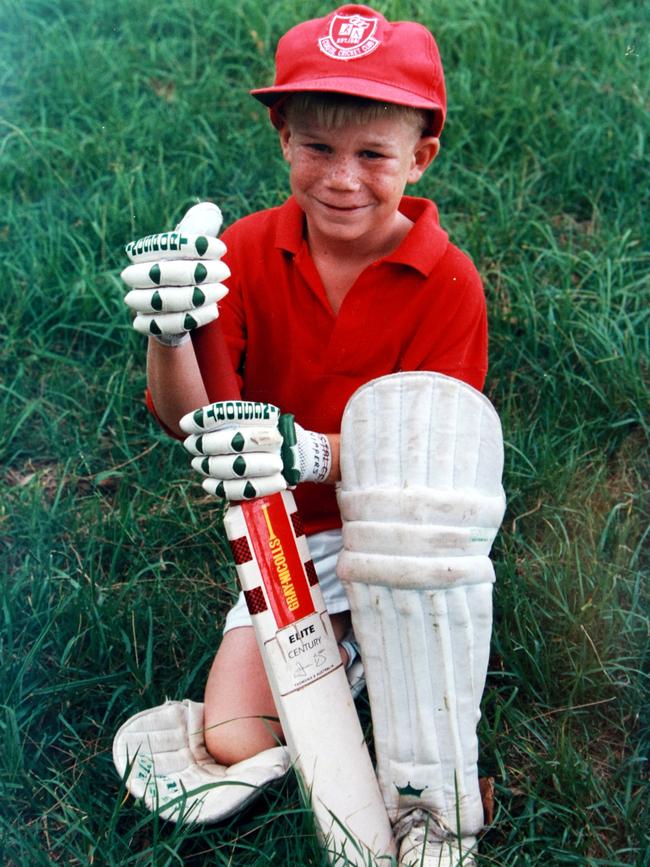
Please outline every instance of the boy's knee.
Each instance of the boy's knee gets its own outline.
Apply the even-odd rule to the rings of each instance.
[[[212,725],[206,724],[205,739],[206,748],[219,765],[229,766],[253,757],[263,751],[279,745],[283,743],[279,725],[275,722],[258,719],[237,719]]]

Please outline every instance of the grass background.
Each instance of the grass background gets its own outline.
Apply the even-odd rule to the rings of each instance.
[[[247,89],[271,81],[274,44],[290,24],[333,8],[321,2],[227,3],[222,0],[0,0],[0,258],[3,272],[0,361],[0,729],[0,857],[6,865],[320,865],[310,820],[291,778],[240,819],[207,830],[169,827],[123,796],[109,756],[112,734],[128,715],[170,697],[199,699],[225,609],[236,592],[214,505],[203,497],[182,452],[156,428],[143,407],[144,344],[131,328],[119,278],[125,241],[173,224],[197,198],[219,202],[228,221],[283,200],[288,183],[273,131]],[[504,421],[509,509],[494,551],[498,579],[492,659],[481,725],[481,773],[496,778],[496,818],[482,842],[480,865],[648,865],[647,688],[643,667],[648,635],[647,559],[648,237],[648,5],[630,0],[560,0],[552,5],[528,0],[388,0],[377,5],[388,17],[419,19],[435,32],[446,68],[450,110],[440,158],[414,192],[435,198],[454,240],[471,254],[485,278],[491,322],[491,366],[487,389]]]

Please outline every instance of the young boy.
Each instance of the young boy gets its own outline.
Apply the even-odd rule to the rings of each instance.
[[[272,403],[294,416],[299,453],[299,481],[295,494],[344,661],[349,663],[357,653],[350,631],[349,603],[334,570],[342,539],[334,484],[339,481],[339,434],[344,405],[360,386],[377,377],[401,371],[435,371],[482,389],[487,369],[486,306],[480,278],[468,257],[450,243],[431,201],[404,196],[405,185],[417,182],[438,154],[446,109],[443,69],[434,39],[423,26],[409,22],[390,22],[368,6],[343,6],[327,16],[297,25],[279,41],[275,85],[252,92],[268,108],[290,171],[291,196],[282,206],[242,218],[222,234],[229,269],[228,294],[219,305],[219,319],[241,385],[242,399]],[[226,617],[224,635],[209,676],[205,693],[206,746],[217,762],[229,766],[273,746],[281,732],[258,717],[275,717],[275,709],[243,598]],[[149,405],[173,434],[183,436],[178,420],[208,402],[192,346],[176,324],[157,314],[148,352]],[[193,442],[193,453],[224,457],[211,462],[205,488],[237,500],[247,480],[264,493],[286,487],[277,457],[240,481],[233,471],[230,451]],[[455,864],[460,855],[443,854],[439,836],[425,833],[429,823],[425,815],[418,843],[412,832],[400,863],[415,863],[428,846],[425,863]],[[207,302],[193,307],[190,326],[199,324],[202,346],[210,343],[217,306]],[[279,434],[270,450],[279,454]],[[478,828],[460,829],[469,838]]]

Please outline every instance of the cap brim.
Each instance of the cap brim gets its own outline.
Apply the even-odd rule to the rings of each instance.
[[[310,91],[315,92],[332,92],[403,105],[433,111],[443,111],[442,106],[436,101],[426,99],[407,90],[384,83],[371,80],[343,77],[321,78],[290,83],[292,84],[250,90],[251,95],[268,107],[272,107],[277,101],[291,93]]]

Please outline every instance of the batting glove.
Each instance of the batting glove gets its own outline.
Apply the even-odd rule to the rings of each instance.
[[[245,401],[223,401],[211,404],[186,415],[180,421],[180,428],[190,435],[184,441],[185,448],[193,455],[192,467],[206,476],[201,485],[209,493],[230,500],[239,501],[272,494],[305,481],[324,482],[331,468],[331,452],[329,442],[325,435],[303,429],[290,414],[282,414],[276,406],[268,403]]]
[[[189,332],[218,318],[218,303],[229,291],[222,283],[231,273],[221,259],[227,248],[217,237],[223,218],[218,207],[212,203],[204,202],[190,208],[175,230],[144,237],[127,245],[126,252],[133,264],[123,270],[121,277],[131,290],[125,297],[125,303],[137,313],[132,325],[138,332],[154,337],[162,344],[176,346],[189,340]]]

